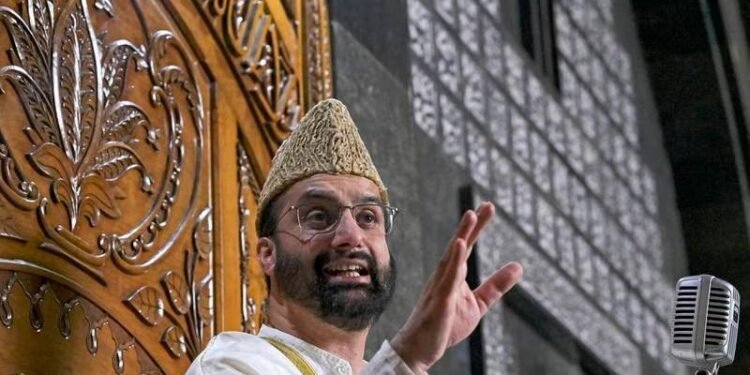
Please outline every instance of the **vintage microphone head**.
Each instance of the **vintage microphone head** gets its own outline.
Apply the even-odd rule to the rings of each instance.
[[[700,370],[695,374],[715,374],[720,366],[730,365],[734,359],[738,333],[740,298],[739,293],[730,283],[710,275],[699,275],[681,278],[678,282],[676,288],[677,297],[675,303],[672,320],[672,340],[671,353],[682,363]]]

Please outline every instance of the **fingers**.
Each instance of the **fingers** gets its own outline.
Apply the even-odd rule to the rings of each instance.
[[[451,254],[450,259],[443,273],[439,283],[440,290],[447,292],[453,290],[458,283],[464,281],[466,272],[465,262],[463,260],[467,251],[466,242],[462,239],[459,238],[454,241],[449,251]]]
[[[454,248],[458,239],[462,239],[465,243],[467,238],[473,230],[477,222],[477,215],[472,211],[470,210],[465,212],[459,224],[458,228],[449,242],[446,250],[435,272],[438,273],[442,273],[445,271],[450,259],[452,258]]]
[[[468,259],[472,247],[477,240],[480,233],[487,225],[491,220],[494,215],[494,205],[488,202],[484,202],[475,210],[467,210],[462,217],[457,229],[450,241],[446,250],[437,268],[430,279],[429,286],[434,280],[441,284],[443,279],[445,279],[445,273],[459,266],[459,263],[465,263]],[[454,258],[455,253],[459,242],[463,242],[458,247],[464,248],[468,251],[460,251],[463,256],[458,258]],[[450,261],[455,259],[459,262]]]
[[[477,288],[474,292],[481,314],[484,315],[488,309],[512,288],[520,279],[523,273],[523,267],[518,263],[512,262],[505,265]]]
[[[464,240],[468,245],[468,240],[469,238],[475,230],[479,218],[476,212],[472,210],[468,210],[463,215],[458,228],[452,239],[454,241],[459,238]]]
[[[446,252],[449,256],[446,261],[444,269],[441,272],[435,271],[432,276],[428,287],[422,297],[436,302],[443,306],[444,314],[448,314],[454,311],[454,306],[458,296],[461,294],[461,286],[465,284],[466,275],[468,271],[466,260],[468,250],[465,241],[459,238],[455,240]],[[465,285],[464,288],[469,288]]]
[[[467,248],[469,249],[469,253],[467,255],[467,259],[482,230],[488,225],[494,216],[495,212],[495,209],[493,204],[489,202],[484,202],[476,209],[477,215],[477,221],[472,230],[466,238]]]

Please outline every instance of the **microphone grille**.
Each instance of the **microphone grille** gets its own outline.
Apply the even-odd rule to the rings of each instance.
[[[714,283],[711,287],[709,296],[708,311],[706,325],[705,346],[716,346],[720,347],[725,345],[728,337],[731,323],[732,307],[732,291],[722,285]]]
[[[696,322],[696,313],[698,301],[698,283],[681,280],[678,286],[677,298],[675,302],[675,306],[673,320],[673,343],[676,344],[688,345],[693,344]]]
[[[672,339],[671,352],[680,361],[690,366],[706,369],[718,364],[720,366],[731,364],[734,360],[738,330],[740,298],[739,293],[730,283],[710,275],[699,275],[681,278],[678,282],[676,289],[677,293],[672,320]]]

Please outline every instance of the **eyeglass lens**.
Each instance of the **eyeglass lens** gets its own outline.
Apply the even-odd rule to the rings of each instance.
[[[381,204],[373,203],[367,203],[350,206],[343,206],[331,203],[332,204],[313,204],[303,205],[296,207],[298,222],[301,229],[308,232],[315,233],[327,232],[336,228],[342,216],[345,209],[350,209],[352,215],[359,227],[364,230],[376,232],[384,234],[388,234],[392,228],[393,217],[395,210],[392,208]]]

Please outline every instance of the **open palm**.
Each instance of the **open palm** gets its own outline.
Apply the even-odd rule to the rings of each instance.
[[[450,242],[440,263],[428,281],[421,297],[407,322],[392,340],[391,345],[411,369],[418,373],[423,373],[442,357],[446,349],[464,340],[476,327],[489,308],[517,283],[523,272],[521,265],[514,262],[507,264],[497,271],[473,291],[466,282],[467,262],[471,248],[476,241],[479,234],[494,216],[494,206],[490,203],[484,202],[476,211],[467,211],[462,218],[457,230]]]

